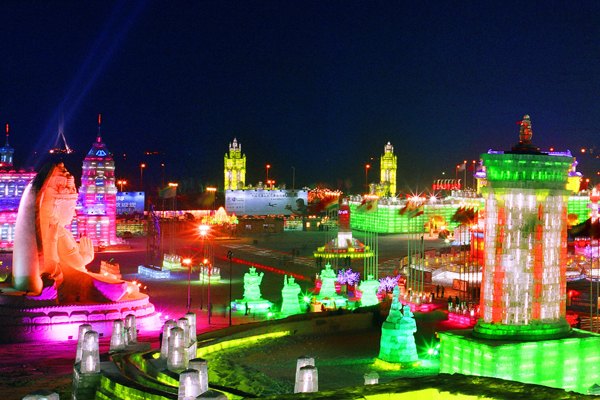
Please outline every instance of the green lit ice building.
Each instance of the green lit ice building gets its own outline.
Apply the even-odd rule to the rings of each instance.
[[[487,176],[487,186],[481,190],[486,202],[484,252],[485,261],[482,276],[480,310],[481,317],[473,330],[440,333],[440,372],[488,376],[555,387],[585,393],[598,379],[597,363],[600,358],[600,335],[571,329],[565,318],[566,310],[566,260],[567,220],[569,192],[566,187],[573,158],[570,153],[542,153],[531,144],[531,122],[526,115],[522,121],[519,143],[508,152],[491,151],[481,156]]]

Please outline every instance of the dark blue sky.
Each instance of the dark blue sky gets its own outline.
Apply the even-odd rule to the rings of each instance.
[[[368,179],[374,182],[384,145],[390,140],[398,157],[399,190],[430,187],[434,178],[453,177],[457,162],[476,159],[489,149],[507,150],[518,141],[518,122],[525,113],[531,115],[534,144],[543,149],[571,150],[581,160],[580,171],[595,178],[600,165],[595,153],[581,156],[580,149],[596,147],[600,125],[600,3],[593,1],[508,2],[392,1],[214,1],[148,1],[0,1],[1,74],[0,123],[12,125],[10,140],[18,166],[37,165],[37,157],[55,142],[59,114],[64,113],[66,138],[75,151],[76,165],[80,165],[97,132],[97,114],[101,113],[103,138],[117,161],[117,175],[139,184],[139,163],[145,162],[144,182],[161,183],[163,162],[167,181],[192,177],[207,184],[223,186],[223,157],[232,139],[237,137],[248,160],[247,184],[265,179],[265,164],[271,164],[270,177],[291,186],[293,166],[296,172],[296,187],[321,182],[353,192],[363,191],[366,161],[376,164]],[[160,156],[145,156],[144,151],[165,152]]]

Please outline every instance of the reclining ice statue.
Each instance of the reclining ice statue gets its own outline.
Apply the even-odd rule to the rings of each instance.
[[[36,296],[44,300],[56,299],[58,304],[90,303],[106,303],[125,299],[128,295],[137,293],[138,288],[131,283],[89,272],[85,267],[94,259],[94,249],[91,239],[82,236],[78,243],[66,226],[70,225],[75,215],[75,208],[78,195],[73,176],[67,171],[63,163],[46,165],[26,188],[22,197],[16,223],[13,256],[13,267],[12,284],[15,289],[26,292],[27,296]]]

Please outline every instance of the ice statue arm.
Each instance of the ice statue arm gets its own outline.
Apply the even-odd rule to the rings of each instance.
[[[91,247],[91,254],[90,252],[91,240],[88,238],[84,238],[88,241],[82,239],[83,245],[79,245],[66,229],[62,228],[65,232],[61,236],[59,233],[58,248],[58,253],[61,264],[65,264],[75,269],[83,272],[87,272],[85,267],[93,258],[93,247]]]
[[[91,239],[85,236],[80,239],[79,248],[79,252],[82,258],[85,265],[89,264],[93,259],[94,257],[94,250],[93,243]]]

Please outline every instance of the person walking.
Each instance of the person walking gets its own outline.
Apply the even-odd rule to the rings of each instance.
[[[442,299],[444,297],[444,293],[445,287],[443,286],[441,286],[441,295]]]

